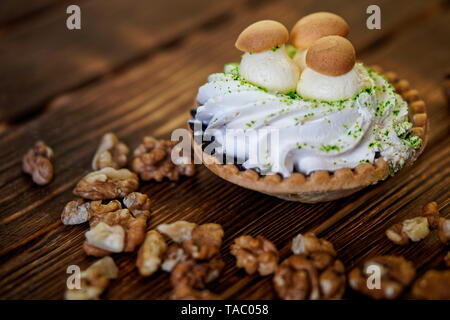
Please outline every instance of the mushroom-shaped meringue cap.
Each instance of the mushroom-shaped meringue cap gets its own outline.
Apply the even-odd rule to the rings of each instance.
[[[355,49],[349,40],[340,36],[327,36],[317,40],[308,50],[306,56],[306,65],[310,68],[322,74],[330,76],[337,76],[345,74],[354,68],[356,58],[355,55]]]
[[[335,14],[328,12],[318,12],[306,16],[300,19],[291,30],[290,39],[291,44],[298,49],[305,49],[309,47],[317,40],[323,37],[331,35],[337,35],[345,37],[349,34],[349,27],[346,21],[341,17]]]
[[[276,21],[270,20],[263,20],[252,24],[242,31],[235,44],[236,48],[245,52],[255,53],[265,51],[277,46],[280,46],[287,42],[289,38],[289,33],[285,26]]]

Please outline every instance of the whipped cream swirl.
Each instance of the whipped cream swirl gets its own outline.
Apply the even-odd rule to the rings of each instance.
[[[354,168],[360,164],[367,162],[372,163],[378,153],[391,163],[391,168],[394,172],[404,165],[406,160],[414,155],[415,150],[421,143],[420,138],[411,135],[412,124],[408,120],[408,105],[394,90],[384,77],[360,64],[355,64],[358,71],[367,75],[364,88],[351,98],[337,101],[322,101],[303,98],[294,93],[283,94],[270,92],[251,84],[239,77],[237,71],[226,68],[224,73],[218,73],[210,75],[206,84],[199,88],[197,99],[199,104],[195,119],[207,125],[204,136],[214,137],[217,144],[216,152],[238,160],[246,168],[253,168],[262,174],[279,173],[286,178],[294,171],[308,174],[317,170],[334,171],[341,168]],[[232,128],[235,143],[231,145],[226,132]],[[258,148],[258,158],[251,157],[249,151]]]

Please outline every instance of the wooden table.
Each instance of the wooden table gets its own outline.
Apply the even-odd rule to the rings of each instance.
[[[268,18],[278,20],[290,28],[301,16],[315,11],[326,10],[341,14],[351,25],[350,39],[357,49],[357,58],[368,64],[378,64],[387,70],[395,71],[417,88],[427,104],[431,130],[427,148],[414,166],[387,180],[344,199],[315,205],[284,201],[235,186],[220,179],[201,166],[197,176],[177,182],[145,182],[141,189],[155,202],[149,230],[162,223],[184,219],[199,223],[214,222],[222,224],[226,234],[222,252],[226,263],[224,274],[211,288],[230,299],[269,299],[274,297],[270,277],[249,276],[234,267],[234,259],[229,252],[229,245],[236,236],[247,234],[265,236],[276,244],[284,258],[288,256],[290,240],[299,232],[314,231],[333,242],[348,270],[368,256],[379,254],[402,254],[417,266],[419,275],[429,268],[440,268],[447,248],[440,244],[435,233],[420,243],[404,247],[393,245],[384,236],[385,229],[393,223],[418,214],[421,206],[430,201],[445,202],[450,196],[450,160],[449,109],[440,86],[446,74],[450,72],[450,1],[422,0],[376,1],[382,11],[382,30],[366,29],[366,7],[375,1],[234,1],[215,2],[203,0],[177,1],[116,0],[74,1],[39,0],[25,6],[24,1],[3,0],[0,5],[0,162],[0,298],[59,299],[64,295],[67,266],[77,264],[83,269],[96,260],[85,255],[82,249],[86,224],[70,227],[60,224],[60,213],[65,204],[74,198],[73,185],[90,170],[90,163],[102,134],[113,131],[133,149],[145,134],[167,139],[175,128],[184,127],[198,87],[205,82],[208,74],[222,70],[224,62],[239,61],[240,53],[234,47],[234,41],[241,30],[253,21]],[[170,293],[169,276],[161,271],[149,278],[140,277],[135,267],[135,253],[113,256],[120,269],[119,279],[112,282],[103,298],[110,299],[167,299]],[[37,187],[21,170],[21,157],[37,139],[44,139],[55,151],[55,179],[49,186]],[[79,3],[82,11],[82,30],[70,31],[65,28],[66,6]],[[361,297],[349,289],[345,297]],[[441,213],[448,218],[450,210],[448,205]]]

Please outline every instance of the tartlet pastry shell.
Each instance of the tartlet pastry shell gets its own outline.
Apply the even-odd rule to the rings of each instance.
[[[287,200],[311,203],[329,201],[348,196],[364,188],[387,178],[389,174],[389,164],[381,157],[375,160],[373,164],[368,163],[362,164],[353,169],[345,168],[334,171],[316,171],[307,176],[301,173],[295,172],[290,177],[284,178],[277,174],[262,176],[252,169],[241,171],[233,164],[220,164],[214,155],[205,154],[200,145],[193,143],[195,154],[202,159],[204,165],[215,174],[228,181],[243,187]],[[393,84],[397,91],[408,103],[410,120],[413,124],[413,133],[421,138],[423,142],[421,147],[406,165],[411,165],[422,152],[427,142],[428,124],[425,102],[420,99],[417,90],[409,89],[409,81],[399,79],[395,73],[391,72],[384,73],[389,82]],[[371,68],[382,74],[381,68],[375,66]]]

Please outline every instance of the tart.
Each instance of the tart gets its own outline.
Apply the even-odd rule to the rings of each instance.
[[[194,151],[207,168],[223,179],[243,187],[284,199],[312,203],[333,200],[344,197],[385,179],[414,162],[426,145],[428,121],[424,101],[420,99],[418,91],[410,88],[407,80],[399,79],[394,72],[385,72],[378,67],[367,67],[357,61],[354,47],[345,37],[348,33],[348,25],[342,18],[333,14],[321,12],[304,17],[297,22],[290,34],[281,23],[270,20],[260,21],[249,26],[238,37],[235,47],[244,52],[240,63],[226,64],[224,72],[210,75],[208,82],[199,89],[196,107],[192,113],[194,119],[189,121],[192,132]],[[291,44],[286,46],[289,37]]]

